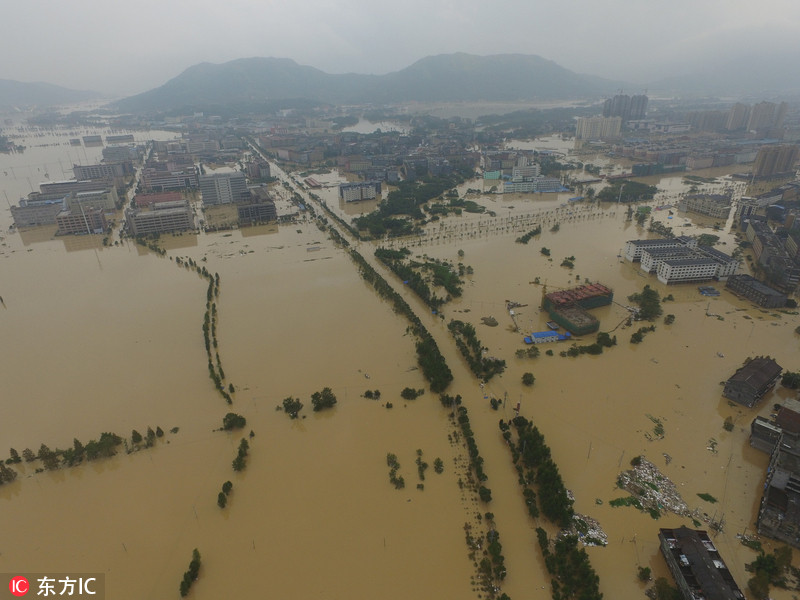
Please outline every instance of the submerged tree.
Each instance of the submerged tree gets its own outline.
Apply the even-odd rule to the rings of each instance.
[[[314,411],[318,411],[332,407],[338,402],[330,387],[325,387],[322,391],[313,393],[311,398],[312,406]]]

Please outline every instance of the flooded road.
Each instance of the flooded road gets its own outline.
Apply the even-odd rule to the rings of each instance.
[[[651,566],[655,576],[668,575],[657,546],[657,528],[693,524],[686,518],[664,513],[658,521],[632,508],[613,508],[608,501],[628,494],[616,488],[616,478],[637,454],[646,457],[677,485],[687,504],[726,524],[715,540],[739,585],[746,586],[745,564],[756,556],[734,537],[753,528],[768,456],[747,445],[749,422],[788,394],[780,388],[753,410],[727,404],[719,386],[747,357],[769,353],[786,369],[797,370],[797,315],[760,310],[722,290],[720,298],[701,297],[694,286],[665,286],[617,256],[625,241],[651,235],[625,219],[625,207],[564,204],[557,196],[481,196],[480,204],[497,204],[497,217],[467,215],[430,224],[427,235],[403,241],[414,253],[471,265],[463,297],[444,306],[442,321],[409,296],[409,302],[438,337],[452,317],[472,322],[489,354],[506,360],[507,370],[481,390],[452,344],[441,347],[457,378],[449,391],[464,396],[494,495],[485,507],[458,488],[460,447],[447,440],[453,425],[430,391],[413,402],[400,398],[403,387],[426,388],[405,322],[363,282],[349,258],[311,222],[161,239],[167,258],[129,243],[107,249],[87,242],[74,249],[46,232],[5,233],[0,252],[0,347],[4,392],[0,408],[0,440],[17,450],[62,447],[112,431],[129,438],[132,429],[180,427],[148,449],[53,472],[34,473],[40,462],[22,464],[17,482],[0,486],[0,571],[103,571],[111,598],[172,598],[196,546],[204,563],[191,594],[198,599],[258,594],[290,598],[479,597],[463,528],[486,510],[494,512],[509,572],[502,589],[513,598],[549,597],[549,583],[535,544],[535,522],[529,519],[496,421],[512,416],[513,403],[543,431],[578,511],[598,519],[609,538],[609,547],[588,549],[606,598],[641,598],[644,588],[636,579],[636,566]],[[543,288],[569,287],[587,278],[613,287],[617,304],[595,310],[603,331],[613,330],[619,344],[598,356],[560,357],[561,345],[535,359],[515,358],[525,332],[542,330],[547,317],[538,310]],[[202,329],[207,281],[175,263],[188,257],[220,276],[218,349],[227,380],[235,385],[232,408],[220,398],[208,377]],[[634,329],[625,327],[627,297],[647,284],[675,298],[662,307],[677,318],[671,326],[659,322],[638,346],[628,343]],[[338,396],[336,408],[313,413],[309,396],[327,386]],[[669,222],[688,235],[711,231],[712,224],[678,214]],[[441,457],[445,471],[419,480],[414,462],[418,448],[429,464]],[[239,441],[253,431],[246,470],[235,474],[231,467]],[[386,453],[396,453],[407,487],[398,491],[389,483]],[[234,434],[217,430],[229,409],[247,417],[247,426]],[[306,404],[296,421],[275,408],[289,395]],[[226,509],[216,506],[217,493],[227,479],[234,484]],[[544,232],[524,246],[513,240],[539,223]],[[517,309],[518,333],[504,307],[507,299],[527,305]],[[716,231],[726,252],[735,246],[732,234]],[[491,409],[485,395],[509,400],[498,412]],[[520,384],[524,371],[536,375],[533,388]],[[664,438],[654,435],[654,418],[663,423]],[[558,266],[566,256],[574,256],[575,269]],[[735,420],[733,432],[722,429],[726,416]],[[364,392],[378,389],[380,401],[366,399]],[[367,257],[375,245],[362,242],[360,252]],[[485,316],[495,316],[498,327],[482,325]],[[716,505],[700,499],[698,493],[712,494]],[[552,262],[539,252],[549,247]]]

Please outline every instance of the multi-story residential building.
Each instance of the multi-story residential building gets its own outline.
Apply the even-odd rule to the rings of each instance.
[[[249,195],[245,178],[245,174],[239,171],[228,173],[217,173],[199,176],[199,186],[202,196],[203,204],[207,206],[233,203],[247,200]]]
[[[748,131],[753,131],[762,132],[762,131],[781,127],[787,111],[788,106],[784,101],[779,105],[774,103],[763,101],[754,105],[750,111],[747,127]]]
[[[199,154],[207,152],[215,152],[220,149],[220,145],[218,141],[205,139],[198,140],[194,139],[188,139],[184,141],[184,147],[187,154]]]
[[[541,169],[540,164],[533,164],[522,166],[516,166],[512,168],[512,181],[519,181],[539,177],[541,174]]]
[[[96,179],[112,179],[118,177],[122,177],[135,174],[131,161],[127,161],[111,163],[103,163],[91,165],[73,165],[73,172],[75,177],[78,181],[82,181]]]
[[[683,599],[745,600],[745,596],[736,583],[732,575],[707,532],[703,530],[693,530],[681,525],[678,529],[660,529],[658,535],[661,551]]]
[[[577,119],[576,126],[576,139],[583,140],[596,140],[614,138],[618,138],[620,134],[622,122],[622,117],[605,117],[597,116],[595,117],[581,117]]]
[[[727,219],[730,214],[732,206],[730,195],[724,194],[691,194],[683,197],[679,204],[679,210],[687,212],[692,212],[720,219]]]
[[[259,199],[259,201],[242,203],[237,204],[238,218],[239,225],[245,225],[270,222],[277,220],[277,210],[274,201],[266,199]]]
[[[781,541],[795,547],[800,547],[800,441],[797,435],[784,430],[772,449],[770,461],[767,469],[766,480],[757,518],[757,530],[759,534]]]
[[[773,359],[769,357],[756,357],[749,360],[741,367],[726,381],[723,392],[723,396],[731,400],[751,408],[769,392],[781,377],[782,367]]]
[[[713,279],[716,275],[718,268],[717,262],[710,258],[704,257],[699,257],[695,258],[685,258],[669,259],[661,261],[656,271],[657,277],[664,284],[676,283],[701,282]]]
[[[118,134],[116,135],[110,135],[106,136],[106,143],[110,145],[114,144],[133,143],[135,140],[133,134]]]
[[[194,167],[183,169],[168,170],[166,163],[161,163],[157,166],[148,166],[142,170],[141,179],[143,188],[150,191],[161,192],[172,190],[193,189],[197,187],[197,174]]]
[[[269,179],[271,176],[271,172],[269,163],[265,161],[255,161],[247,164],[247,176],[251,179]]]
[[[88,207],[88,208],[73,210],[66,210],[59,213],[56,218],[56,222],[58,226],[57,235],[70,235],[97,234],[102,233],[107,229],[107,224],[104,211],[99,209]]]
[[[16,227],[21,228],[55,224],[57,215],[64,209],[65,203],[65,197],[59,195],[45,196],[35,193],[35,198],[21,199],[18,206],[11,206],[11,213]]]
[[[733,274],[738,266],[738,261],[732,257],[707,246],[698,246],[696,238],[683,236],[676,238],[645,240],[631,240],[627,242],[624,251],[625,258],[632,262],[641,261],[642,270],[656,273],[659,280],[666,284],[705,281],[711,279],[724,279]]]
[[[794,144],[789,145],[765,146],[761,147],[756,156],[753,171],[754,176],[759,177],[769,177],[777,174],[792,173],[795,169],[795,165],[800,155],[800,148]]]
[[[147,194],[139,193],[133,198],[137,208],[145,208],[153,204],[168,202],[178,202],[184,199],[181,192],[164,192],[160,193],[151,193]]]
[[[103,148],[102,152],[103,160],[111,162],[118,162],[138,160],[139,156],[139,149],[134,145],[111,145]]]
[[[61,194],[66,195],[75,192],[93,191],[113,187],[113,183],[111,179],[94,180],[78,181],[74,180],[65,180],[39,183],[40,193],[44,195],[57,194]]]
[[[684,247],[693,248],[697,248],[697,243],[696,239],[686,236],[682,236],[674,238],[653,239],[641,240],[631,240],[626,243],[624,251],[625,258],[631,262],[636,262],[641,260],[643,251],[656,249]]]
[[[381,194],[382,185],[382,181],[368,181],[366,182],[359,182],[343,184],[339,184],[339,197],[346,202],[353,202],[374,199]]]
[[[503,193],[530,193],[537,192],[541,193],[556,192],[562,192],[567,190],[559,179],[548,177],[533,177],[533,178],[517,181],[504,182],[503,187]]]
[[[748,274],[731,275],[726,282],[726,287],[735,293],[748,299],[765,308],[780,308],[786,305],[787,298],[786,294],[780,292],[757,280]]]
[[[66,209],[72,211],[76,211],[85,210],[89,208],[105,211],[112,211],[116,209],[119,203],[117,192],[115,188],[112,187],[107,189],[93,190],[73,193],[66,197]]]
[[[729,131],[735,131],[743,129],[747,126],[748,118],[749,120],[750,106],[742,103],[737,103],[730,109],[725,127]]]
[[[640,264],[640,268],[647,273],[655,273],[661,263],[665,260],[690,258],[695,254],[695,250],[686,246],[681,245],[673,247],[655,247],[643,248],[641,251]]]
[[[157,203],[150,205],[149,209],[130,208],[126,210],[126,225],[132,236],[144,236],[152,234],[156,234],[190,230],[195,228],[194,217],[191,207],[184,199],[179,201]]]
[[[603,112],[603,117],[620,117],[624,121],[645,119],[648,101],[647,95],[636,95],[632,96],[619,94],[611,98],[607,99],[604,103]]]

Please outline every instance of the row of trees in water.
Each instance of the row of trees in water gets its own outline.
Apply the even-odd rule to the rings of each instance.
[[[451,320],[448,327],[460,352],[464,357],[475,376],[485,381],[490,380],[494,375],[503,373],[506,364],[504,360],[483,356],[483,347],[477,336],[476,331],[473,325],[459,320]]]
[[[405,247],[398,250],[382,248],[375,249],[375,257],[385,265],[402,280],[404,284],[410,289],[433,310],[437,310],[452,298],[462,296],[462,281],[453,266],[449,263],[441,261],[426,261],[422,262],[411,260],[405,261],[412,253]],[[432,290],[423,274],[430,272],[433,285],[444,287],[448,295],[443,298],[438,296]]]
[[[318,219],[318,225],[323,230],[327,229],[334,240],[342,245],[356,264],[363,279],[372,285],[378,295],[391,301],[395,311],[405,316],[410,323],[408,330],[417,338],[416,347],[419,365],[433,392],[439,393],[443,406],[453,409],[452,417],[460,427],[469,457],[468,481],[483,502],[491,502],[491,490],[483,484],[488,478],[483,469],[483,459],[480,455],[470,424],[466,407],[461,406],[461,396],[451,397],[443,393],[454,378],[434,339],[407,303],[375,269],[332,227],[328,227],[327,223]],[[488,537],[490,544],[478,569],[486,579],[486,590],[490,597],[497,597],[500,582],[506,574],[498,532],[492,527]],[[399,489],[405,486],[405,480],[397,474],[400,467],[396,455],[388,453],[389,481]],[[423,479],[427,465],[418,450],[417,464],[419,478]],[[438,458],[433,465],[437,473],[443,470],[443,463]],[[504,600],[510,600],[505,593],[498,597]]]
[[[392,304],[394,311],[405,316],[410,323],[408,330],[417,338],[416,347],[419,365],[433,392],[437,393],[444,392],[454,378],[434,339],[408,304],[392,287],[355,249],[349,248],[349,244],[332,226],[328,230],[335,241],[343,244],[348,250],[349,255],[356,264],[363,279],[372,286],[380,296],[389,300]]]
[[[508,423],[501,420],[499,426],[511,452],[513,462],[518,474],[518,481],[531,517],[537,519],[541,513],[549,521],[561,529],[568,529],[572,524],[574,514],[573,505],[543,434],[530,421],[518,415]],[[599,590],[599,578],[590,563],[588,555],[583,548],[578,548],[578,538],[570,534],[561,534],[553,541],[549,540],[546,531],[541,527],[537,527],[537,537],[547,570],[551,575],[552,598],[562,600],[577,598],[584,600],[599,600],[603,597]],[[513,438],[516,432],[516,443]]]
[[[160,426],[154,430],[149,426],[144,436],[136,430],[132,430],[130,441],[114,433],[104,431],[97,440],[93,439],[88,441],[85,445],[79,440],[75,438],[71,447],[64,449],[57,448],[53,450],[43,443],[37,452],[25,447],[21,454],[14,448],[10,448],[10,456],[4,463],[0,461],[0,484],[10,482],[16,479],[17,473],[14,469],[5,466],[24,462],[29,463],[39,460],[42,466],[40,470],[54,470],[64,467],[71,467],[87,461],[91,461],[116,455],[120,446],[124,446],[127,452],[132,452],[140,449],[153,447],[157,439],[166,435]],[[175,434],[179,429],[175,427],[170,431]]]

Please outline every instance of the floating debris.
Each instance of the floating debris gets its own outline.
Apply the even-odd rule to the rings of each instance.
[[[560,531],[559,536],[576,536],[581,543],[585,546],[607,546],[608,542],[607,534],[603,530],[598,521],[586,515],[575,513],[570,528]]]
[[[631,469],[620,474],[617,480],[617,486],[632,494],[643,511],[649,511],[654,517],[662,511],[668,511],[683,516],[690,516],[691,513],[688,506],[681,496],[674,483],[661,473],[655,465],[642,457],[639,457],[638,463]]]

